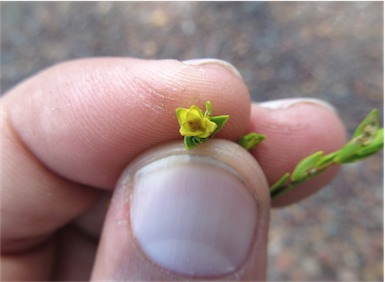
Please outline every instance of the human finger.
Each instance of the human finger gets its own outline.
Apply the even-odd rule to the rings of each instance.
[[[335,109],[330,105],[323,101],[316,99],[310,99],[298,98],[296,99],[286,99],[271,101],[259,104],[253,104],[252,109],[249,130],[258,132],[266,135],[266,140],[256,147],[252,153],[259,162],[262,168],[265,173],[269,183],[271,185],[287,172],[292,172],[296,165],[304,158],[318,151],[322,151],[326,154],[340,149],[346,141],[346,130]],[[272,201],[272,206],[283,206],[294,203],[313,194],[329,183],[338,171],[337,167],[333,167],[315,178],[305,183],[300,185],[295,189],[284,195]]]
[[[249,96],[244,83],[226,63],[218,61],[208,62],[147,61],[118,58],[80,60],[62,64],[40,73],[8,92],[2,99],[2,109],[3,147],[8,148],[3,156],[2,206],[1,215],[2,259],[8,258],[9,265],[15,265],[14,269],[23,269],[33,277],[46,275],[47,271],[36,274],[35,270],[20,266],[25,262],[13,253],[25,254],[33,250],[36,258],[42,264],[39,246],[43,246],[57,230],[87,210],[100,196],[99,191],[91,187],[111,189],[125,166],[135,155],[150,147],[179,137],[174,111],[177,106],[203,105],[206,100],[212,100],[217,114],[230,113],[232,119],[222,134],[223,138],[235,139],[244,128],[249,116]],[[49,255],[55,253],[50,248]]]
[[[206,101],[211,100],[216,115],[229,114],[231,118],[219,137],[235,140],[247,126],[250,110],[250,100],[246,86],[239,77],[216,61],[182,63],[174,60],[152,61],[121,58],[105,58],[103,59],[87,59],[61,64],[37,75],[11,91],[4,99],[3,103],[10,124],[15,132],[34,155],[56,173],[74,181],[101,188],[112,188],[119,174],[129,160],[140,152],[153,146],[169,140],[180,138],[175,113],[176,107],[188,107],[195,104],[203,108]]]

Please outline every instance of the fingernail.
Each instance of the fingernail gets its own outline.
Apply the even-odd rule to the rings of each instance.
[[[164,158],[156,161],[138,170],[134,177],[134,188],[131,201],[131,222],[132,230],[138,244],[147,258],[167,270],[192,277],[212,277],[225,275],[235,271],[246,259],[252,243],[257,221],[257,206],[255,198],[239,175],[231,167],[209,157],[196,155],[178,155]]]
[[[266,102],[259,103],[260,106],[269,109],[275,110],[286,109],[299,104],[310,104],[323,107],[335,113],[336,111],[334,107],[332,105],[325,101],[319,99],[309,98],[292,98],[290,99],[285,99],[273,100]]]
[[[193,65],[208,65],[206,64],[217,65],[223,67],[224,67],[240,78],[243,79],[239,71],[231,64],[226,61],[221,60],[212,58],[207,58],[203,59],[199,59],[189,60],[183,61],[183,63]]]

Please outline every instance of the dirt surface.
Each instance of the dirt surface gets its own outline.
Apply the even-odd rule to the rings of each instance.
[[[383,114],[383,2],[377,2],[153,2],[2,2],[1,7],[1,93],[5,92],[20,81],[44,68],[65,60],[93,56],[127,56],[154,59],[171,58],[181,60],[206,57],[214,57],[229,61],[238,68],[249,88],[254,101],[302,96],[322,98],[336,106],[351,135],[354,128],[372,108],[378,107]],[[268,280],[274,281],[379,281],[383,279],[383,159],[381,153],[363,162],[346,166],[330,186],[302,203],[283,209],[272,211],[269,251]]]

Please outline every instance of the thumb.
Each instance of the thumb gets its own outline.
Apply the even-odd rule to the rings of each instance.
[[[270,201],[266,179],[254,158],[245,150],[233,142],[221,140],[212,140],[191,151],[186,151],[180,141],[158,147],[140,156],[124,171],[116,188],[105,223],[92,276],[93,280],[163,280],[210,279],[227,280],[264,280],[266,269],[266,254]]]

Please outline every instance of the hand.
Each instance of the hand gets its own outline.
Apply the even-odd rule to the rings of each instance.
[[[292,170],[298,161],[315,151],[322,150],[326,153],[339,149],[345,143],[345,130],[336,113],[329,107],[317,100],[284,100],[259,104],[251,103],[247,88],[233,67],[224,62],[211,60],[180,62],[170,60],[152,61],[122,58],[105,58],[80,60],[57,65],[21,83],[2,97],[2,125],[3,163],[1,220],[2,266],[2,280],[84,280],[88,279],[147,280],[182,280],[188,277],[210,277],[233,280],[257,280],[265,278],[268,217],[270,206],[282,206],[293,203],[317,191],[332,179],[337,169],[327,172],[271,203],[267,187],[285,173]],[[250,154],[232,142],[212,140],[189,152],[206,156],[190,159],[181,157],[169,158],[184,145],[169,142],[184,139],[179,135],[175,112],[176,107],[188,107],[194,104],[204,105],[207,100],[211,101],[215,114],[230,114],[230,120],[215,139],[237,140],[244,132],[253,131],[266,135],[267,139]],[[143,152],[158,145],[157,150],[144,155],[151,158],[143,159]],[[105,222],[100,241],[100,225]],[[108,200],[113,191],[115,200]],[[139,158],[125,170],[135,157]],[[144,167],[140,174],[133,174]],[[169,162],[158,162],[163,158]]]

